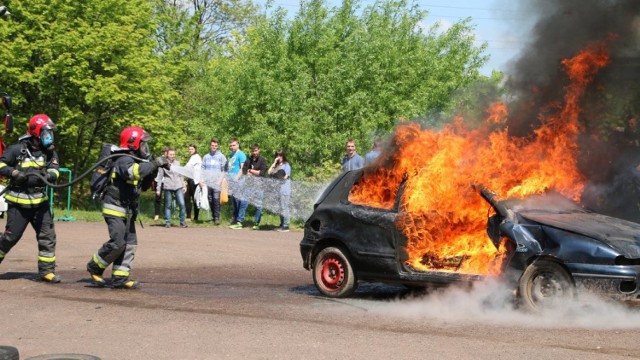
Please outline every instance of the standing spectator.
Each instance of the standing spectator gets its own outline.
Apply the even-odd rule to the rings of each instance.
[[[53,283],[61,282],[60,277],[55,274],[56,255],[56,234],[45,183],[34,174],[40,174],[45,177],[48,182],[55,183],[59,174],[59,168],[58,155],[54,148],[54,132],[56,125],[46,114],[37,114],[30,119],[27,128],[27,133],[19,138],[19,143],[11,146],[0,156],[0,175],[10,180],[5,197],[8,206],[5,232],[0,235],[0,263],[21,238],[29,224],[34,228],[38,246],[38,272],[41,279],[46,282]]]
[[[367,166],[372,164],[377,158],[381,153],[382,147],[382,141],[380,138],[376,138],[373,143],[372,150],[365,155],[364,165]]]
[[[171,226],[171,206],[174,194],[179,208],[179,215],[180,227],[186,228],[185,218],[186,214],[184,198],[184,185],[182,177],[179,173],[163,168],[159,168],[156,180],[157,182],[162,183],[164,196],[164,209],[165,227],[170,228]],[[180,162],[175,159],[175,149],[169,148],[166,156],[170,166],[180,166]]]
[[[161,213],[162,203],[162,183],[157,183],[155,179],[154,179],[152,184],[152,188],[155,192],[154,211],[155,215],[154,217],[154,221],[158,220]],[[162,153],[161,157],[166,159],[168,150],[169,149],[166,145],[162,149]],[[157,191],[160,190],[160,192]]]
[[[138,212],[139,194],[150,187],[154,172],[160,167],[168,166],[168,159],[161,157],[146,163],[128,156],[121,156],[116,159],[114,165],[114,175],[105,193],[102,213],[108,228],[109,238],[93,256],[86,266],[93,283],[99,286],[105,286],[106,282],[103,277],[103,273],[109,265],[113,263],[111,280],[113,288],[134,289],[140,286],[138,282],[130,279],[130,273],[137,246],[137,238],[135,226],[136,217]],[[129,150],[128,154],[145,159],[149,159],[150,155],[147,142],[152,138],[142,128],[136,127],[127,127],[120,134],[120,147]]]
[[[354,139],[348,139],[346,143],[346,154],[342,160],[342,167],[343,171],[347,171],[359,169],[364,166],[364,161],[362,157],[356,152],[356,147]]]
[[[202,166],[203,173],[201,177],[200,185],[201,187],[208,186],[207,191],[210,208],[213,214],[213,221],[215,225],[220,225],[220,203],[221,185],[224,178],[223,174],[225,165],[227,161],[226,158],[219,149],[219,140],[215,137],[210,140],[210,151],[203,157]],[[213,186],[209,186],[207,185],[205,180],[209,180]]]
[[[188,147],[190,157],[185,167],[185,168],[193,170],[193,178],[187,178],[187,192],[185,200],[186,210],[186,221],[191,221],[191,211],[193,207],[194,216],[193,220],[198,222],[199,214],[199,209],[194,198],[197,183],[201,177],[200,174],[202,167],[202,159],[198,153],[196,145],[192,143]]]
[[[253,144],[251,147],[251,156],[245,163],[244,167],[247,177],[247,181],[245,185],[247,192],[251,192],[251,198],[256,210],[254,217],[254,223],[253,230],[260,230],[260,225],[262,210],[262,203],[264,194],[262,179],[265,175],[267,170],[267,163],[265,158],[260,155],[260,148],[258,144]]]
[[[242,223],[244,220],[246,210],[248,206],[248,202],[244,193],[244,186],[242,177],[244,165],[247,160],[246,154],[240,150],[240,145],[237,138],[232,138],[229,143],[230,152],[228,157],[227,168],[229,177],[230,197],[233,208],[233,216],[229,228],[234,229],[243,229]]]
[[[289,210],[289,203],[291,192],[291,168],[285,153],[282,149],[278,149],[275,153],[275,159],[268,172],[272,177],[281,181],[279,189],[280,195],[280,226],[275,230],[282,232],[289,232],[289,223],[290,219]]]

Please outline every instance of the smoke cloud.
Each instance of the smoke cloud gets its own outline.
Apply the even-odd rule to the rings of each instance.
[[[580,145],[579,167],[589,181],[582,200],[584,206],[603,213],[636,221],[640,220],[640,207],[637,200],[640,196],[640,172],[634,169],[640,162],[640,126],[631,119],[640,119],[640,0],[566,0],[560,1],[530,0],[518,2],[518,14],[526,14],[525,21],[533,24],[526,43],[518,56],[511,61],[506,71],[508,78],[507,84],[514,100],[509,106],[510,114],[508,124],[510,134],[519,137],[531,136],[540,123],[540,114],[554,111],[553,105],[561,102],[568,81],[561,61],[574,56],[593,42],[607,40],[610,52],[610,63],[595,79],[588,89],[582,104],[581,123],[583,127],[583,134],[579,141]],[[513,2],[509,1],[509,6],[513,8]]]
[[[474,284],[473,288],[454,286],[437,289],[426,295],[418,296],[410,299],[396,300],[384,303],[374,302],[359,305],[368,311],[386,316],[392,316],[421,321],[425,319],[467,324],[471,323],[538,328],[577,328],[600,329],[631,329],[640,328],[640,313],[620,303],[609,301],[591,294],[582,292],[576,300],[560,303],[539,313],[532,313],[518,307],[513,288],[497,280],[488,280]]]
[[[508,71],[513,88],[528,92],[534,87],[540,91],[540,96],[553,100],[559,100],[558,93],[562,88],[564,78],[561,73],[560,61],[576,54],[591,42],[605,39],[612,35],[616,36],[611,48],[614,60],[608,68],[612,70],[620,70],[628,65],[620,59],[637,58],[639,51],[638,43],[639,39],[638,17],[640,13],[640,2],[633,0],[565,0],[561,1],[531,0],[517,3],[521,6],[520,11],[531,16],[534,23],[529,42]],[[531,112],[527,118],[535,118],[537,114]],[[548,104],[547,100],[540,105]]]

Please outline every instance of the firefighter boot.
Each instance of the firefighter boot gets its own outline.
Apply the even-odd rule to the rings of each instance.
[[[106,281],[104,279],[102,275],[103,274],[103,270],[92,260],[87,264],[87,270],[89,273],[93,284],[99,287],[103,287],[106,285]]]
[[[61,282],[61,278],[53,273],[49,273],[47,274],[41,275],[40,277],[42,281],[50,283],[59,283]]]
[[[112,284],[114,289],[125,289],[129,290],[136,289],[141,285],[138,281],[130,280],[128,277],[112,276]]]

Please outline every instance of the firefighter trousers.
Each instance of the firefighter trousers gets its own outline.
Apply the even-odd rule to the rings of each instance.
[[[124,284],[128,281],[137,246],[137,236],[135,226],[135,220],[128,221],[124,218],[104,216],[105,222],[107,223],[110,240],[106,241],[89,262],[87,267],[90,272],[96,274],[101,275],[108,266],[112,263],[112,285],[117,286]]]
[[[44,275],[55,272],[55,260],[56,236],[52,214],[50,210],[49,204],[46,202],[35,208],[20,207],[9,202],[8,209],[6,213],[7,219],[5,231],[0,237],[0,263],[6,255],[17,243],[21,238],[29,223],[35,230],[39,253],[38,258],[38,270],[40,275]]]

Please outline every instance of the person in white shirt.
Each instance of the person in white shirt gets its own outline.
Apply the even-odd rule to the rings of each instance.
[[[202,165],[202,158],[197,152],[197,146],[192,143],[188,145],[188,150],[190,157],[185,166],[186,169],[193,171],[193,178],[187,178],[187,188],[185,200],[186,212],[186,221],[188,222],[192,220],[191,216],[192,208],[194,216],[193,220],[198,222],[199,214],[199,209],[194,198],[195,192],[199,182]],[[198,181],[194,181],[194,179],[198,179]]]

